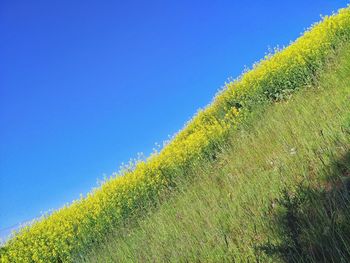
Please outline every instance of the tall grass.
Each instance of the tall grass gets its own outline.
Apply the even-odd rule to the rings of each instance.
[[[282,262],[350,262],[350,49],[350,45],[322,77],[314,88],[297,93],[289,100],[256,110],[254,115],[231,134],[222,152],[211,165],[197,166],[193,181],[189,184],[182,184],[174,198],[168,200],[154,213],[146,218],[128,226],[118,229],[110,235],[103,245],[94,249],[83,262]]]
[[[217,154],[225,144],[230,133],[248,118],[258,105],[264,105],[274,101],[286,98],[297,89],[313,85],[329,62],[350,38],[350,7],[339,11],[336,15],[328,17],[308,31],[290,46],[285,49],[265,58],[239,79],[227,85],[226,89],[216,96],[213,102],[205,110],[199,111],[195,117],[173,139],[160,153],[152,155],[144,162],[139,162],[134,169],[104,183],[100,188],[93,191],[86,197],[76,201],[42,219],[30,226],[20,230],[0,251],[1,262],[69,262],[85,254],[93,247],[100,243],[112,230],[122,226],[129,220],[145,213],[151,205],[156,205],[167,197],[176,187],[177,182],[194,174],[194,170],[199,166],[209,163],[217,158]]]

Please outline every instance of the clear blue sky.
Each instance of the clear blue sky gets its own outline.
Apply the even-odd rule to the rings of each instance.
[[[160,142],[180,129],[199,107],[204,107],[228,78],[238,76],[244,67],[263,57],[269,46],[284,45],[298,37],[301,32],[313,22],[318,21],[320,14],[329,14],[340,7],[345,7],[347,1],[199,1],[34,1],[2,0],[0,4],[0,143],[0,229],[39,216],[41,211],[59,207],[86,193],[96,185],[97,179],[116,171],[122,162],[126,162],[138,152],[149,154],[156,142]]]

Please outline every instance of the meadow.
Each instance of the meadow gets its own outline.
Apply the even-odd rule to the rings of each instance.
[[[192,120],[159,151],[150,156],[147,160],[137,162],[105,182],[86,196],[46,216],[15,234],[0,251],[1,262],[70,262],[89,259],[104,262],[108,260],[173,261],[220,261],[282,258],[290,260],[308,256],[312,259],[347,258],[349,244],[344,233],[348,233],[346,208],[334,201],[339,196],[335,190],[344,191],[342,184],[337,180],[332,180],[322,188],[322,181],[331,178],[331,173],[347,175],[349,120],[346,114],[349,110],[349,67],[350,11],[348,7],[316,24],[288,47],[270,54],[218,93],[210,105],[196,114]],[[327,254],[327,244],[338,247]],[[345,213],[327,211],[329,202],[331,207]],[[319,234],[323,237],[325,243],[317,243]],[[325,208],[313,210],[315,204]],[[341,200],[346,204],[345,195],[340,195]],[[328,228],[318,229],[324,222]],[[321,216],[324,209],[327,216]]]
[[[230,136],[221,152],[211,164],[196,166],[192,181],[179,184],[177,193],[147,218],[132,222],[110,234],[103,244],[94,248],[82,262],[348,262],[350,258],[350,61],[350,45],[325,73],[314,87],[295,93],[291,98],[269,106],[260,108],[236,130]]]

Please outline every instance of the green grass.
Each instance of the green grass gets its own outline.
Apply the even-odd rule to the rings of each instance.
[[[350,48],[346,48],[340,57],[331,65],[314,87],[294,93],[291,99],[258,109],[238,130],[234,131],[214,162],[195,167],[195,174],[185,182],[181,182],[175,194],[152,212],[140,219],[129,223],[110,234],[103,245],[95,248],[84,261],[89,262],[267,262],[350,262],[350,254],[350,160]]]

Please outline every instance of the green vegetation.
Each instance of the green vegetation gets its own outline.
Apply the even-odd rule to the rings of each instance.
[[[87,262],[268,262],[349,262],[350,257],[350,52],[350,46],[321,79],[314,88],[302,91],[289,100],[274,104],[265,109],[261,108],[237,130],[232,133],[222,152],[212,165],[196,166],[196,171],[190,184],[183,184],[176,196],[165,203],[151,216],[116,231],[115,235],[111,235],[101,248],[93,250]]]
[[[307,177],[311,188],[311,176],[307,175],[309,160],[315,174],[328,174],[320,168],[331,164],[330,157],[340,157],[336,142],[331,140],[339,129],[333,131],[325,121],[330,121],[335,128],[341,123],[347,101],[341,101],[340,93],[348,90],[342,87],[340,78],[335,78],[337,88],[324,90],[324,99],[320,101],[328,102],[333,97],[334,105],[325,106],[326,112],[318,115],[315,111],[319,106],[315,101],[312,108],[312,96],[287,112],[288,104],[280,103],[274,110],[285,107],[288,118],[285,123],[292,123],[294,113],[312,117],[318,116],[317,119],[310,119],[310,124],[304,124],[301,118],[296,118],[294,124],[305,128],[312,126],[312,120],[325,124],[321,133],[324,139],[325,146],[338,151],[328,158],[328,148],[319,150],[325,165],[312,164],[318,159],[310,154],[320,145],[317,144],[319,133],[312,132],[309,134],[300,128],[279,138],[277,119],[268,119],[272,112],[262,110],[274,102],[287,100],[295,91],[317,86],[320,76],[338,60],[339,55],[350,40],[350,7],[340,10],[338,14],[326,18],[285,49],[269,56],[254,66],[254,68],[230,84],[218,94],[210,106],[199,112],[173,140],[158,153],[154,154],[145,161],[138,162],[132,170],[126,170],[119,176],[109,180],[88,195],[21,230],[0,251],[0,262],[73,262],[101,246],[108,240],[115,239],[119,250],[119,241],[127,245],[120,245],[120,254],[124,261],[129,254],[131,259],[154,259],[149,256],[155,254],[155,260],[178,260],[185,259],[192,261],[203,258],[208,260],[221,260],[239,254],[246,259],[255,258],[256,250],[252,247],[259,246],[263,258],[265,254],[283,253],[289,257],[292,252],[303,253],[304,236],[299,239],[299,229],[290,229],[290,240],[277,239],[277,235],[269,234],[267,227],[258,219],[265,216],[270,198],[279,198],[279,194],[287,186],[286,197],[290,202],[278,201],[276,203],[287,204],[279,209],[289,211],[289,202],[294,210],[299,211],[298,197],[288,196],[296,182]],[[171,234],[164,230],[171,227],[167,223],[158,224],[166,229],[157,232],[160,236],[142,237],[142,230],[137,230],[137,225],[144,216],[145,219],[153,212],[166,214],[169,203],[163,204],[183,188],[184,208],[191,199],[203,212],[191,208],[186,214],[181,213],[181,209],[174,215],[177,219],[168,223],[196,221],[196,228],[202,230],[195,240],[189,237],[196,234],[185,224]],[[210,240],[211,232],[218,229],[206,225],[215,224],[206,220],[204,211],[211,209],[218,215],[214,222],[222,227],[219,229],[221,236]],[[134,225],[138,238],[132,236],[124,241],[119,240]],[[224,199],[241,200],[240,202],[225,208]],[[212,191],[206,204],[202,196],[209,187]],[[257,233],[254,242],[249,238],[252,230]],[[347,139],[339,134],[341,148]],[[143,244],[145,250],[142,254],[136,246]],[[303,170],[297,170],[299,163],[304,161]],[[280,139],[281,148],[272,148]],[[247,216],[252,224],[243,225]],[[218,209],[222,205],[222,211],[230,211],[230,213],[220,213]],[[274,125],[272,130],[263,132],[265,128]],[[154,239],[158,239],[159,245],[152,246]],[[137,240],[147,240],[149,247]],[[111,238],[111,232],[116,232],[117,238]],[[255,138],[261,136],[261,142],[254,142]],[[265,152],[254,146],[257,143]],[[189,190],[194,187],[202,191]],[[255,208],[260,217],[253,213]],[[284,223],[282,212],[280,219]],[[328,132],[333,135],[328,139]],[[269,192],[269,185],[274,186]],[[223,241],[226,246],[219,245]],[[267,118],[265,122],[258,121]]]

